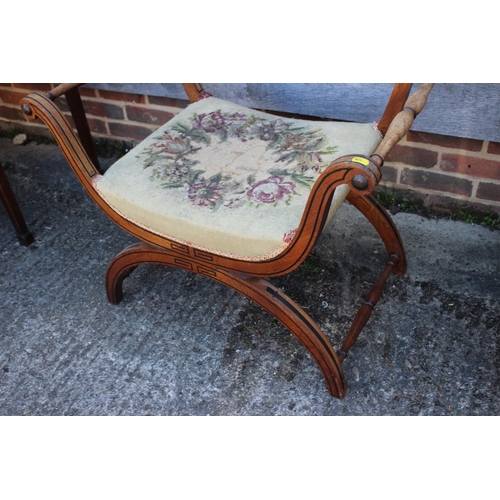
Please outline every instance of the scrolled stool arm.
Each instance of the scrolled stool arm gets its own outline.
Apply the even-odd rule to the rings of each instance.
[[[47,94],[34,92],[24,97],[21,101],[21,108],[28,120],[32,121],[38,118],[46,125],[62,151],[78,178],[88,190],[93,191],[92,184],[92,179],[96,176],[101,174],[93,163],[70,125],[62,113]]]
[[[345,183],[349,185],[351,191],[354,196],[364,196],[372,193],[380,181],[382,176],[379,166],[371,157],[360,155],[347,155],[339,158],[330,164],[327,171],[331,169],[337,170],[341,169],[346,171]]]

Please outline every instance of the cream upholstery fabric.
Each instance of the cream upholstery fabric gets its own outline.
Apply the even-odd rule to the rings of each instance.
[[[190,105],[117,162],[95,182],[96,189],[106,202],[128,219],[156,232],[215,252],[234,255],[251,260],[260,259],[280,251],[288,245],[293,231],[298,227],[312,184],[330,162],[345,154],[371,154],[379,144],[381,137],[371,124],[320,122],[288,119],[256,111],[215,98],[210,97]],[[348,193],[347,185],[336,189],[329,216],[333,214]]]

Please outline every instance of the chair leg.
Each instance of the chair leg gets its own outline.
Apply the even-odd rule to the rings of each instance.
[[[347,201],[357,208],[368,220],[376,230],[380,236],[386,248],[389,255],[397,255],[398,259],[393,268],[394,274],[403,275],[406,273],[407,265],[405,251],[399,232],[391,218],[383,206],[377,201],[375,197],[371,195],[367,196],[361,196],[355,197],[350,192],[347,197]]]
[[[341,347],[338,352],[338,356],[341,362],[344,361],[349,351],[353,345],[372,314],[374,308],[382,294],[386,282],[392,273],[400,275],[404,275],[407,267],[404,247],[399,232],[385,209],[373,196],[357,197],[348,194],[347,200],[354,206],[361,211],[377,231],[381,238],[389,254],[389,260],[386,266],[366,297],[365,301],[359,310]]]
[[[15,229],[18,240],[21,245],[26,246],[30,245],[35,240],[32,234],[28,229],[16,199],[1,165],[0,166],[0,198]]]
[[[257,278],[244,278],[223,272],[227,280],[218,280],[238,291],[262,307],[279,321],[297,338],[308,351],[318,365],[323,374],[328,390],[332,396],[342,398],[346,395],[347,386],[341,362],[328,339],[313,320],[307,315],[303,309],[282,292],[265,280]]]
[[[144,243],[138,243],[128,247],[114,258],[108,268],[106,276],[107,291],[110,302],[117,304],[123,297],[122,286],[123,280],[138,266],[142,264],[161,264],[180,268],[203,275],[232,288],[256,303],[282,323],[304,346],[318,365],[324,376],[330,394],[339,398],[344,398],[347,387],[341,363],[330,342],[314,321],[295,303],[287,296],[267,281],[259,278],[250,278],[234,274],[227,271],[209,267],[204,263],[195,262],[172,252],[150,246]]]

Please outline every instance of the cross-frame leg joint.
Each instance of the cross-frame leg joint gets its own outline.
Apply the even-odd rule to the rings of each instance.
[[[158,264],[176,267],[202,274],[237,291],[263,308],[279,321],[304,345],[318,365],[324,376],[330,394],[339,398],[344,398],[347,388],[341,363],[330,342],[314,321],[307,315],[305,311],[280,290],[264,279],[247,277],[214,267],[207,272],[207,266],[205,262],[201,265],[193,260],[190,265],[185,255],[182,259],[174,252],[154,247],[144,243],[138,243],[129,246],[114,258],[108,267],[106,278],[106,285],[109,300],[116,305],[123,297],[122,286],[123,280],[137,267],[142,264]]]

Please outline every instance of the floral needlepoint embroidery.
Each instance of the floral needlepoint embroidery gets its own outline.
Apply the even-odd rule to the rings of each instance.
[[[217,109],[209,112],[193,113],[190,118],[175,123],[153,140],[139,155],[143,161],[144,168],[150,172],[150,179],[166,189],[183,188],[188,200],[197,207],[205,207],[213,211],[224,209],[236,209],[244,206],[256,208],[281,204],[290,205],[295,197],[308,193],[317,177],[329,164],[328,158],[336,152],[337,147],[330,145],[320,130],[298,124],[294,121],[266,116]],[[272,167],[265,170],[256,167],[255,162],[263,161],[264,156]],[[223,160],[218,152],[223,150]]]
[[[179,154],[185,152],[189,146],[189,142],[185,141],[178,137],[173,137],[170,135],[166,135],[163,142],[158,147],[168,154]]]
[[[214,207],[221,203],[223,199],[224,187],[214,180],[201,180],[203,181],[196,182],[189,186],[188,191],[188,198],[196,205]]]
[[[211,112],[213,113],[206,114],[204,113],[196,116],[192,123],[195,128],[201,129],[206,132],[210,133],[214,133],[218,130],[223,130],[225,126],[225,122],[224,118],[221,113],[217,112]]]
[[[296,234],[297,230],[298,229],[294,229],[294,230],[287,231],[283,236],[283,242],[288,244],[291,243]]]
[[[283,199],[286,195],[288,197],[294,192],[295,184],[291,182],[286,182],[282,176],[275,175],[264,180],[257,182],[251,186],[251,189],[247,191],[247,196],[257,203],[266,203],[271,204]]]

